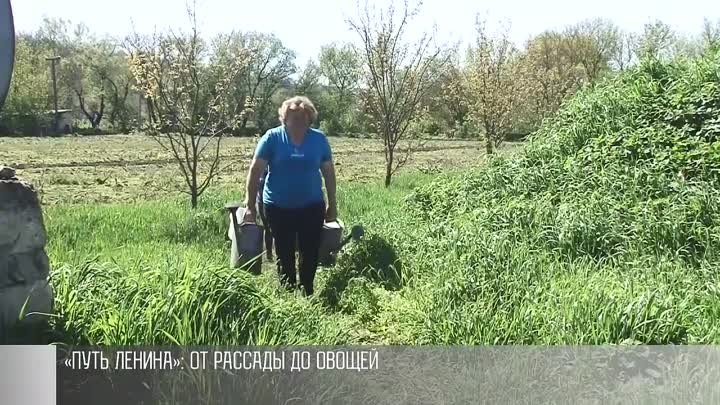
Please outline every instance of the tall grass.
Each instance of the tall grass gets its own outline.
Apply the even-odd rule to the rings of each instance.
[[[259,278],[228,267],[227,216],[221,209],[225,201],[238,199],[232,192],[209,194],[195,213],[175,201],[119,205],[57,207],[47,211],[53,276],[64,341],[110,344],[232,344],[327,344],[352,343],[429,344],[487,344],[720,343],[720,208],[719,175],[720,53],[697,61],[651,62],[582,92],[541,129],[517,155],[493,158],[483,169],[438,175],[406,174],[389,190],[378,184],[339,184],[339,211],[347,224],[360,223],[367,227],[367,239],[343,252],[336,266],[319,272],[315,296],[308,300],[279,290],[271,264]]]
[[[48,252],[52,262],[51,280],[56,296],[56,310],[60,316],[56,328],[62,341],[84,344],[299,344],[359,342],[367,339],[367,334],[358,320],[329,307],[324,297],[331,293],[340,294],[350,279],[332,271],[318,273],[319,287],[329,278],[331,284],[311,300],[281,292],[277,287],[274,264],[267,264],[263,275],[256,277],[241,269],[229,268],[229,243],[226,239],[229,218],[223,207],[225,202],[238,199],[237,193],[228,191],[205,196],[198,210],[190,211],[183,200],[125,204],[52,206],[45,212],[49,238]],[[415,175],[399,179],[392,191],[384,192],[381,185],[339,185],[339,205],[345,219],[363,224],[369,231],[369,238],[379,240],[384,228],[399,214],[401,197],[417,184],[429,181],[429,176]]]
[[[720,105],[720,54],[714,53],[698,61],[680,61],[670,64],[648,61],[630,73],[609,80],[576,96],[556,117],[535,134],[519,156],[494,159],[486,169],[446,181],[430,183],[407,199],[419,225],[431,218],[442,218],[444,223],[425,227],[433,237],[422,246],[441,245],[440,252],[455,249],[455,255],[435,253],[453,261],[440,279],[461,281],[453,287],[460,299],[446,299],[437,312],[438,319],[429,325],[430,342],[575,343],[599,343],[631,341],[650,343],[718,342],[718,303],[720,231],[720,153],[718,109]],[[455,323],[442,315],[448,311],[460,314]],[[459,300],[468,312],[450,310]]]

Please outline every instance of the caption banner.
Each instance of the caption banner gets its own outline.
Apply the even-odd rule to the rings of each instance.
[[[223,370],[284,371],[297,372],[311,370],[354,370],[361,371],[378,369],[378,353],[375,349],[365,350],[326,350],[313,352],[305,350],[282,351],[248,350],[192,350],[181,354],[167,350],[136,350],[106,352],[101,350],[71,351],[62,363],[65,367],[75,370],[202,370]]]

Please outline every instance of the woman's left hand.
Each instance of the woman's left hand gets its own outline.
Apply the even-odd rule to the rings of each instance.
[[[325,217],[325,222],[332,222],[336,220],[337,218],[337,210],[335,206],[333,205],[329,205],[326,210]]]

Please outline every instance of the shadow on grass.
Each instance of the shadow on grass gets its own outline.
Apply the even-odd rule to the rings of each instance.
[[[367,235],[361,240],[350,245],[339,255],[336,265],[332,268],[323,289],[319,294],[326,306],[336,310],[344,293],[353,279],[364,279],[371,283],[378,284],[384,288],[391,291],[400,289],[402,285],[402,264],[394,247],[381,237],[374,235]]]

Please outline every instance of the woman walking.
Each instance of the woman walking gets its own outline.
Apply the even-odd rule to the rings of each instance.
[[[299,270],[300,285],[308,296],[314,293],[314,280],[317,267],[320,241],[324,222],[336,221],[336,181],[331,148],[325,134],[311,126],[318,114],[313,104],[307,97],[295,96],[284,101],[278,111],[281,125],[267,131],[259,141],[248,173],[246,187],[246,221],[255,221],[257,212],[258,179],[266,169],[268,170],[262,195],[262,206],[275,246],[280,284],[289,289],[295,289],[297,285],[297,266]],[[299,249],[299,266],[295,262],[296,245]],[[323,178],[327,195],[327,204],[323,192]]]

